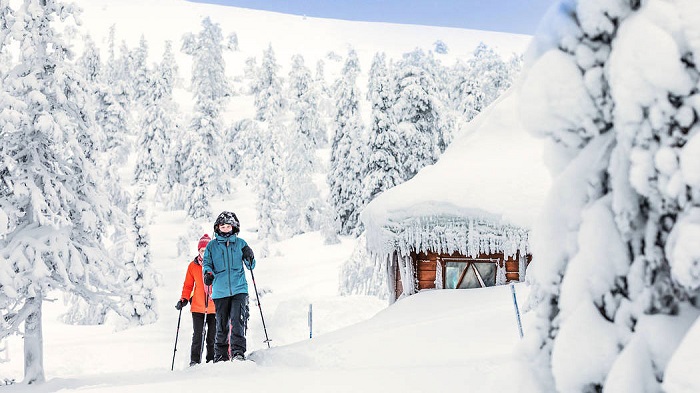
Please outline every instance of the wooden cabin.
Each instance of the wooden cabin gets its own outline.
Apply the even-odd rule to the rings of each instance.
[[[467,129],[460,131],[436,163],[423,169],[411,179],[380,194],[366,206],[361,216],[365,229],[367,251],[373,261],[375,281],[371,284],[386,287],[390,302],[425,289],[475,288],[506,284],[512,281],[523,281],[531,259],[530,232],[551,185],[551,177],[544,161],[544,142],[528,133],[521,122],[520,99],[518,89],[511,89],[467,125]]]

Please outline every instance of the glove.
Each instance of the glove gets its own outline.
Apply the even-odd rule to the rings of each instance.
[[[252,249],[247,245],[242,248],[242,259],[245,261],[251,262],[254,258],[254,254]]]
[[[187,305],[188,301],[186,298],[181,298],[177,303],[175,307],[177,310],[181,310],[183,307]]]
[[[210,272],[208,272],[204,274],[203,279],[205,285],[212,285],[214,279],[214,275]]]

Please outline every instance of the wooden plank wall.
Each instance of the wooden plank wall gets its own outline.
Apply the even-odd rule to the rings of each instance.
[[[425,253],[418,253],[412,252],[411,257],[414,264],[416,277],[414,278],[419,290],[435,288],[436,271],[438,258],[467,258],[457,252],[450,254],[439,254],[431,252]],[[505,261],[506,277],[507,281],[517,281],[520,279],[519,270],[519,254],[514,257],[510,257]],[[403,292],[403,288],[399,270],[398,263],[395,263],[395,285],[396,290],[395,294],[397,299]],[[497,260],[502,264],[504,257],[502,253],[495,253],[493,254],[482,254],[477,257],[479,259],[492,259]],[[531,255],[527,255],[527,264],[532,260]]]

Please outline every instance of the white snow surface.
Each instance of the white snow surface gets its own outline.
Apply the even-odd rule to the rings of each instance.
[[[510,289],[505,286],[480,290],[444,290],[426,291],[398,302],[387,308],[386,301],[367,296],[338,296],[338,273],[341,263],[350,256],[355,241],[345,238],[339,245],[325,246],[319,233],[306,234],[271,246],[272,257],[259,259],[255,272],[268,334],[272,341],[270,350],[263,342],[265,337],[259,309],[255,306],[252,281],[247,275],[251,292],[251,315],[248,334],[248,356],[256,362],[204,364],[188,368],[192,328],[189,308],[183,309],[174,369],[170,371],[179,314],[175,309],[190,256],[178,257],[175,245],[186,227],[184,213],[163,211],[151,205],[152,218],[150,229],[154,268],[162,274],[163,285],[157,289],[159,320],[154,324],[118,331],[110,326],[73,326],[62,323],[58,316],[67,309],[56,293],[58,301],[44,303],[44,358],[47,382],[39,386],[18,384],[2,388],[4,392],[144,392],[218,390],[230,389],[260,392],[407,392],[448,391],[461,387],[465,377],[477,391],[497,391],[518,388],[517,378],[502,379],[503,372],[514,375],[522,370],[514,351],[519,340],[515,315]],[[248,227],[254,221],[254,194],[248,189],[239,189],[234,199],[215,202],[215,209],[235,207],[242,224],[241,236],[254,247],[258,240]],[[22,378],[22,342],[19,336],[9,338],[9,363],[2,364],[3,377]],[[519,283],[516,288],[520,305],[525,301],[529,288]],[[309,339],[308,305],[313,303],[313,338]],[[192,239],[190,254],[194,255],[197,239]],[[211,225],[203,223],[202,230],[207,231]]]

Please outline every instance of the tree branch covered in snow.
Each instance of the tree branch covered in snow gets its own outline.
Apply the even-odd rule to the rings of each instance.
[[[666,367],[688,329],[700,314],[698,267],[700,255],[699,229],[700,183],[695,180],[700,167],[700,150],[695,146],[700,137],[698,94],[700,71],[692,59],[700,55],[700,47],[690,37],[698,35],[699,9],[688,2],[563,0],[553,8],[531,48],[524,80],[520,87],[524,121],[533,133],[549,138],[552,173],[558,175],[539,223],[533,228],[533,262],[529,276],[533,284],[530,302],[535,305],[535,319],[525,346],[534,361],[536,373],[544,390],[573,391],[662,391]]]

